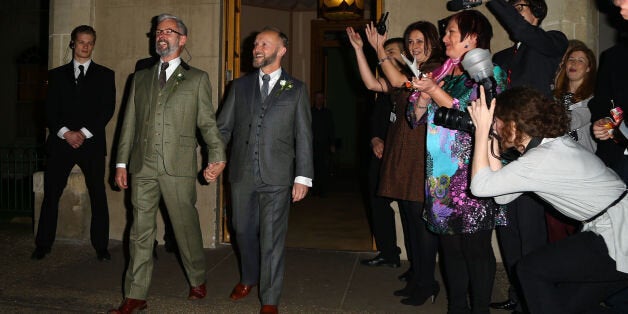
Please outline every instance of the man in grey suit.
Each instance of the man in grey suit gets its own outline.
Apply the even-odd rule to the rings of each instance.
[[[311,116],[309,101],[305,84],[288,75],[281,67],[281,60],[287,51],[288,37],[276,28],[265,28],[256,37],[253,50],[253,66],[259,70],[235,80],[218,116],[218,126],[225,142],[232,144],[229,166],[229,181],[231,185],[233,213],[232,223],[235,230],[235,237],[241,260],[241,280],[234,288],[230,296],[234,301],[247,296],[252,288],[259,283],[260,298],[262,303],[261,313],[276,313],[283,281],[285,245],[290,201],[296,202],[303,199],[312,185],[313,167]]]
[[[180,54],[187,40],[187,26],[174,15],[162,14],[157,18],[156,39],[156,51],[160,56],[160,61],[152,67],[136,72],[124,117],[118,149],[115,181],[118,186],[127,189],[127,164],[131,177],[133,213],[133,224],[130,231],[130,259],[125,279],[125,300],[119,308],[109,311],[113,313],[131,313],[147,308],[146,299],[150,284],[153,266],[152,251],[156,233],[156,219],[160,198],[164,199],[170,218],[182,261],[190,285],[189,300],[205,298],[206,292],[205,286],[207,267],[204,254],[196,203],[197,147],[196,133],[197,129],[206,143],[209,163],[203,174],[210,181],[215,180],[225,167],[226,156],[217,126],[211,99],[211,88],[207,73],[181,62]]]

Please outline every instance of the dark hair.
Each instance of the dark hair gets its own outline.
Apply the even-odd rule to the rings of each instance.
[[[429,58],[423,63],[426,65],[434,63],[438,63],[438,67],[444,60],[444,51],[439,39],[438,31],[435,25],[426,21],[417,21],[407,26],[404,32],[403,38],[404,42],[403,46],[409,56],[407,49],[408,38],[413,31],[418,31],[423,34],[425,47],[424,50],[424,54]],[[434,69],[426,69],[424,66],[423,70],[431,71]]]
[[[400,37],[392,37],[394,38],[390,38],[385,41],[383,46],[386,47],[392,44],[395,44],[399,45],[400,49],[404,50],[404,39]]]
[[[514,87],[503,92],[496,97],[495,117],[503,121],[505,125],[501,132],[501,147],[506,148],[507,141],[512,138],[513,124],[516,128],[514,142],[515,147],[519,149],[526,149],[522,143],[526,136],[544,138],[552,138],[564,135],[569,129],[570,120],[568,115],[564,106],[555,102],[540,92],[532,88],[520,86]]]
[[[545,0],[525,0],[526,4],[528,4],[530,9],[532,13],[538,20],[538,25],[542,24],[541,23],[547,15],[548,8],[546,3]],[[509,0],[508,2],[511,4],[516,4],[514,3],[521,1],[519,0]]]
[[[492,27],[489,21],[481,12],[474,10],[465,10],[455,14],[450,17],[449,21],[456,21],[461,35],[461,42],[472,34],[477,36],[477,48],[490,49],[490,41],[493,35]]]
[[[81,25],[74,28],[71,33],[71,44],[76,41],[77,37],[79,33],[83,33],[92,35],[94,39],[94,43],[96,40],[96,32],[93,27],[92,27],[88,25]]]
[[[564,55],[557,74],[555,82],[555,88],[553,92],[554,96],[558,99],[565,93],[569,91],[569,79],[567,78],[566,65],[570,55],[574,52],[580,51],[585,54],[588,62],[589,71],[585,75],[582,84],[577,89],[574,94],[573,99],[574,102],[578,102],[587,98],[593,95],[595,87],[595,82],[597,74],[596,57],[592,50],[588,48],[585,44],[578,42],[571,46]]]
[[[160,14],[157,18],[157,24],[158,24],[165,20],[171,19],[175,21],[177,25],[178,31],[184,35],[187,36],[188,30],[186,26],[180,18],[171,14],[163,13],[164,14]]]
[[[287,35],[284,33],[278,28],[273,26],[266,26],[259,32],[271,31],[277,33],[281,40],[285,48],[286,47],[287,49],[289,41]]]

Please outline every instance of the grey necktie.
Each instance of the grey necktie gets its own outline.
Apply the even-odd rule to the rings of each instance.
[[[76,83],[77,85],[81,83],[81,82],[84,78],[85,77],[84,72],[84,67],[83,65],[79,65],[78,67],[80,72],[76,80]]]
[[[165,62],[161,64],[161,68],[159,76],[159,85],[160,89],[164,89],[163,88],[166,84],[166,69],[168,68],[169,64],[168,62]]]
[[[269,91],[269,85],[270,77],[268,74],[264,74],[262,77],[263,83],[261,89],[261,97],[263,103],[266,99],[268,95]]]

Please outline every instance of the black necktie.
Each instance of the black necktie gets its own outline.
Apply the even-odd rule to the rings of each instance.
[[[81,82],[84,78],[85,77],[84,72],[84,67],[83,65],[79,65],[78,67],[80,72],[76,80],[76,83],[77,85],[81,83]]]
[[[166,69],[168,68],[169,64],[170,63],[165,62],[161,64],[161,68],[159,76],[159,85],[160,89],[164,89],[163,88],[166,84]]]
[[[261,89],[261,97],[263,103],[268,95],[269,89],[269,85],[270,77],[268,74],[264,74],[262,77],[263,83]]]

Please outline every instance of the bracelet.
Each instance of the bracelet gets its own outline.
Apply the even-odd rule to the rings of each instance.
[[[417,108],[422,109],[426,109],[429,107],[425,106],[418,106],[417,104]]]
[[[389,58],[391,57],[387,56],[386,57],[379,59],[378,65],[380,65],[387,60],[391,59]]]

